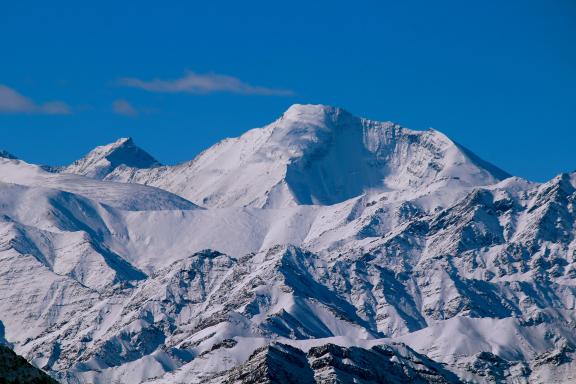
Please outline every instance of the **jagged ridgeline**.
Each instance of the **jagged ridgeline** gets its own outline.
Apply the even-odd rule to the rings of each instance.
[[[547,383],[576,381],[576,262],[575,221],[576,175],[567,173],[540,184],[514,177],[483,160],[436,130],[414,131],[392,123],[358,118],[339,108],[314,105],[294,105],[272,124],[218,143],[187,162],[172,166],[162,165],[128,138],[98,148],[67,167],[40,166],[0,154],[0,317],[5,341],[14,351],[61,383],[398,383],[440,383],[473,382]]]

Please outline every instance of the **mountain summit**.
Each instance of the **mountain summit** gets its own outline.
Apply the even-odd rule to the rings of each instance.
[[[390,122],[379,122],[357,117],[340,108],[321,105],[296,105],[290,107],[279,119],[267,126],[251,130],[237,138],[223,140],[197,156],[194,160],[175,166],[150,169],[119,168],[105,177],[110,180],[148,184],[169,190],[199,204],[211,207],[244,206],[275,208],[298,205],[331,205],[373,190],[413,190],[434,183],[459,180],[466,185],[487,185],[508,177],[508,174],[483,161],[438,131],[414,131]]]
[[[134,168],[148,168],[160,166],[161,164],[149,154],[134,144],[132,138],[121,138],[115,142],[107,145],[97,147],[89,153],[83,158],[62,169],[62,173],[72,173],[101,179],[118,167],[118,166],[123,165]]]

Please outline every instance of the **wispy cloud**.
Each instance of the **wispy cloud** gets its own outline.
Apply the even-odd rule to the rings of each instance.
[[[203,94],[221,92],[251,95],[288,96],[295,94],[292,90],[270,88],[248,84],[235,77],[231,76],[211,73],[205,74],[200,74],[192,72],[187,72],[183,77],[175,79],[155,79],[147,81],[135,78],[123,78],[118,81],[118,85],[129,87],[137,88],[152,92],[167,93],[188,93]]]
[[[138,110],[129,102],[127,100],[121,99],[117,99],[112,103],[112,107],[113,111],[117,114],[134,117],[138,116],[139,114]]]
[[[67,114],[71,113],[70,107],[65,103],[61,101],[52,101],[44,103],[37,103],[13,89],[7,86],[0,84],[0,113],[8,113],[47,114],[52,115]]]

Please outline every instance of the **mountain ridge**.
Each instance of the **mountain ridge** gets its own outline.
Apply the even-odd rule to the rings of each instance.
[[[390,122],[378,122],[356,117],[341,108],[318,105],[296,105],[292,106],[276,121],[263,128],[252,129],[238,138],[224,139],[191,160],[174,166],[136,168],[125,165],[115,167],[99,177],[109,180],[150,185],[166,189],[202,206],[217,207],[236,206],[269,207],[281,207],[305,204],[329,205],[343,201],[374,189],[412,189],[447,178],[459,178],[466,184],[491,184],[510,175],[481,159],[437,130],[413,131]],[[78,167],[68,166],[64,171],[75,173]],[[98,172],[83,170],[92,175]]]
[[[576,173],[563,173],[544,183],[531,182],[491,168],[437,131],[414,132],[391,123],[370,122],[331,107],[297,106],[270,125],[221,142],[184,166],[135,169],[120,164],[102,178],[47,172],[44,168],[18,160],[0,159],[0,339],[33,364],[63,383],[191,383],[274,382],[294,376],[321,383],[333,380],[375,382],[499,382],[532,383],[570,382],[576,379]],[[210,197],[204,210],[164,189],[119,181],[131,176],[146,177],[151,185],[208,185],[198,196]],[[242,188],[254,184],[245,200],[234,203]],[[262,175],[262,183],[240,177],[257,171]],[[268,189],[279,183],[287,188],[274,194]],[[338,184],[351,181],[354,188],[337,190]],[[238,180],[226,187],[225,171]],[[368,365],[387,366],[381,373],[370,369]],[[353,178],[350,172],[361,170],[367,173]],[[333,189],[332,201],[322,194]]]

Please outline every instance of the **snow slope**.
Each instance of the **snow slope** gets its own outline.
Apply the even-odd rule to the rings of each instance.
[[[52,188],[80,195],[108,205],[112,207],[129,210],[194,209],[198,207],[186,200],[171,193],[157,188],[110,182],[104,182],[85,177],[69,174],[61,174],[48,172],[39,166],[30,164],[20,160],[0,158],[0,182],[37,187]]]

